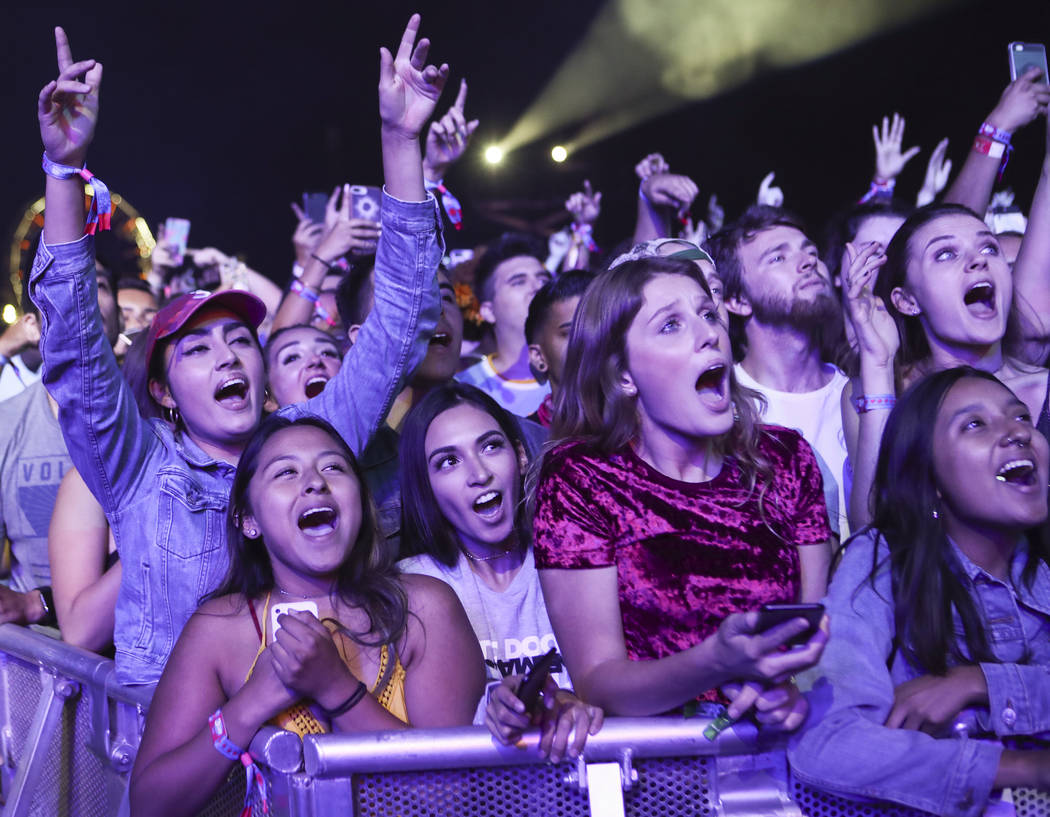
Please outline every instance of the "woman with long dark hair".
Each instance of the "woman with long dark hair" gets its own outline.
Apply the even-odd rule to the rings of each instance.
[[[187,623],[157,686],[132,778],[131,798],[136,814],[194,814],[228,773],[239,752],[223,751],[227,743],[244,750],[259,727],[269,721],[300,733],[469,725],[482,690],[483,676],[477,644],[458,600],[444,584],[424,576],[399,577],[377,534],[374,510],[356,459],[336,431],[320,418],[289,419],[276,415],[265,420],[244,450],[231,493],[227,527],[230,569],[224,581]],[[311,602],[318,612],[296,611],[273,618],[270,610],[280,602]]]
[[[1047,501],[1050,452],[1046,439],[1034,427],[1028,406],[992,375],[969,366],[940,371],[913,385],[890,414],[876,468],[872,524],[849,542],[825,603],[835,625],[810,696],[811,716],[790,754],[798,778],[841,794],[890,800],[938,814],[967,815],[983,813],[991,790],[1012,786],[1050,787],[1050,751],[1020,749],[1024,737],[1050,735],[1050,544]],[[958,739],[960,730],[982,740]]]
[[[571,680],[562,662],[535,568],[531,534],[524,509],[523,488],[528,459],[519,423],[491,397],[474,386],[453,382],[432,389],[406,416],[401,439],[402,547],[414,555],[399,564],[406,573],[421,573],[449,583],[461,600],[482,649],[492,690],[475,720],[483,718],[495,736],[505,744],[516,740],[532,718],[515,695],[524,674],[552,648],[557,656],[543,694],[547,703],[537,721],[542,728],[540,751],[555,761],[578,756],[587,737],[601,728],[602,710],[582,703],[571,691]]]
[[[796,432],[757,423],[756,394],[740,387],[733,378],[728,334],[702,272],[688,260],[656,257],[630,261],[602,273],[589,287],[578,307],[568,347],[566,384],[556,399],[551,447],[543,460],[535,501],[536,561],[552,622],[577,690],[584,699],[619,715],[649,715],[670,711],[700,697],[713,699],[721,686],[733,700],[729,713],[737,717],[757,702],[763,720],[793,729],[800,722],[806,704],[787,679],[819,658],[825,633],[814,634],[805,646],[781,653],[778,647],[807,628],[798,618],[766,632],[757,632],[757,608],[766,602],[818,601],[826,586],[830,535],[820,473],[811,449]]]

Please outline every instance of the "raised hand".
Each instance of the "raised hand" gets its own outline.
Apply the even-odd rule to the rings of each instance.
[[[594,193],[588,179],[583,182],[583,191],[572,194],[565,204],[565,209],[573,215],[574,223],[578,225],[593,224],[600,215],[602,192]]]
[[[781,188],[773,185],[775,176],[775,172],[770,172],[762,179],[756,200],[758,204],[774,207],[782,207],[784,200],[784,194]]]
[[[465,117],[465,105],[467,94],[467,80],[461,80],[459,92],[455,101],[449,110],[440,120],[431,123],[427,136],[424,160],[424,170],[428,178],[436,181],[442,178],[450,165],[459,160],[468,147],[472,135],[479,125],[479,120],[467,121]]]
[[[395,57],[383,46],[380,51],[379,109],[383,128],[408,138],[418,138],[425,124],[431,117],[449,74],[448,65],[435,66],[425,64],[431,42],[425,38],[416,43],[421,15],[413,14],[407,24]]]
[[[699,191],[697,185],[687,176],[662,172],[651,175],[642,182],[641,193],[653,206],[674,208],[678,212],[683,214],[688,210]]]
[[[896,179],[907,163],[919,152],[920,148],[915,146],[902,153],[902,147],[905,119],[894,112],[892,122],[886,117],[882,117],[881,132],[876,124],[872,129],[876,160],[876,179],[885,182]]]
[[[944,138],[935,147],[930,157],[927,167],[924,183],[917,196],[916,204],[921,207],[934,201],[947,184],[951,171],[952,165],[951,160],[946,158],[946,152],[949,144],[948,139]]]
[[[985,121],[998,128],[1012,133],[1030,122],[1041,114],[1046,114],[1050,97],[1050,86],[1042,82],[1041,70],[1037,67],[1032,67],[1006,87],[997,104]]]
[[[325,227],[311,220],[304,210],[297,203],[291,202],[291,208],[297,219],[297,224],[292,239],[297,264],[304,268],[324,235]]]
[[[365,255],[375,252],[381,231],[380,224],[365,219],[351,218],[351,209],[352,197],[349,183],[341,188],[341,203],[332,208],[330,215],[326,215],[326,231],[316,248],[315,253],[329,263],[346,254]],[[336,193],[329,202],[330,206],[335,202],[340,191],[338,187]]]
[[[849,242],[846,246],[849,261],[843,283],[846,294],[846,314],[855,330],[860,354],[880,365],[890,365],[900,345],[899,331],[883,300],[873,294],[875,278],[879,269],[887,260],[882,247],[875,241],[859,249]]]
[[[661,154],[657,153],[651,153],[642,159],[635,167],[635,173],[641,181],[644,181],[654,174],[669,173],[669,165]]]
[[[58,78],[44,86],[38,97],[38,119],[45,152],[51,161],[65,165],[80,167],[84,165],[88,148],[94,136],[99,107],[99,91],[102,78],[102,65],[94,60],[73,61],[67,36],[61,27],[55,27],[56,53],[59,72]]]

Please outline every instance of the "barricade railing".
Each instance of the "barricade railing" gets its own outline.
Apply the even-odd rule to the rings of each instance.
[[[655,718],[631,719],[609,718],[598,734],[590,737],[579,761],[545,764],[538,755],[539,734],[531,731],[516,746],[500,746],[483,727],[308,736],[302,743],[296,735],[269,727],[261,729],[249,749],[267,774],[272,817],[403,817],[556,815],[560,817],[684,817],[688,815],[778,817],[904,816],[921,814],[901,807],[852,802],[810,789],[789,777],[782,744],[761,736],[751,724],[737,724],[711,742],[702,735],[708,719]],[[0,631],[0,817],[110,817],[121,810],[150,699],[150,690],[117,684],[113,662],[29,629],[5,624]],[[238,764],[200,817],[238,815],[243,804],[244,772]],[[1019,790],[1013,794],[1017,817],[1049,817],[1050,797]]]

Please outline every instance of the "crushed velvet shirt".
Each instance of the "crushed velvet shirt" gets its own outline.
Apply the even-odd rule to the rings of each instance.
[[[810,447],[795,431],[764,425],[759,448],[772,466],[773,479],[750,490],[735,460],[727,457],[719,474],[707,483],[686,483],[669,478],[648,465],[628,446],[609,457],[601,455],[580,441],[557,446],[545,459],[538,488],[535,522],[535,556],[538,569],[582,569],[616,565],[627,656],[633,660],[659,659],[679,652],[712,634],[729,613],[754,609],[765,603],[797,601],[800,591],[799,546],[823,544],[830,535],[820,471]]]

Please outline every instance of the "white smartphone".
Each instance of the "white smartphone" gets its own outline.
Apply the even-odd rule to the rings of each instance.
[[[1048,74],[1046,50],[1044,44],[1015,42],[1011,42],[1008,47],[1011,75],[1011,79],[1015,80],[1032,67],[1039,67],[1042,73],[1041,83],[1048,84]]]
[[[314,616],[318,616],[318,607],[315,602],[306,600],[274,604],[271,610],[271,633],[275,636],[277,631],[281,625],[277,622],[280,615],[294,611],[306,611],[311,612]]]

